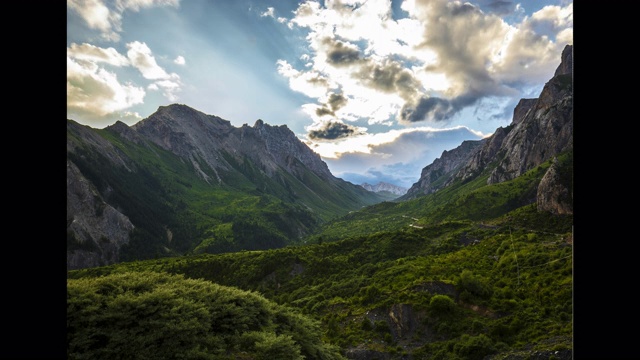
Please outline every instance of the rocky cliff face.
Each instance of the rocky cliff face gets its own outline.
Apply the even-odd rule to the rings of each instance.
[[[572,46],[568,46],[563,50],[561,62],[552,78],[545,85],[539,97],[535,99],[522,99],[515,108],[512,123],[506,128],[499,128],[489,137],[478,142],[465,142],[455,149],[443,152],[442,157],[425,167],[418,182],[413,185],[402,199],[408,199],[434,192],[456,181],[471,179],[481,174],[491,163],[496,163],[488,179],[488,184],[498,183],[513,179],[548,160],[560,153],[573,147],[573,66]],[[539,188],[538,202],[543,208],[556,213],[571,213],[572,206],[568,202],[572,196],[567,197],[566,189],[561,189],[552,167]],[[542,194],[543,190],[551,193]]]
[[[67,269],[74,269],[107,265],[119,262],[119,249],[129,241],[129,235],[134,227],[129,218],[107,203],[93,182],[87,179],[73,161],[67,158]],[[68,129],[67,151],[74,156],[85,157],[88,151],[98,151],[114,166],[122,167],[128,171],[135,169],[134,163],[110,143],[90,129],[75,122],[70,121],[67,125]],[[108,194],[110,189],[106,188],[104,192]]]
[[[573,147],[573,99],[572,64],[572,46],[567,46],[563,52],[562,62],[556,71],[556,75],[545,85],[539,97],[535,103],[526,113],[521,121],[513,123],[513,129],[504,139],[501,146],[504,154],[488,180],[489,184],[511,180],[538,165],[552,158],[557,154],[565,150]]]
[[[117,263],[119,259],[119,251],[122,246],[129,242],[129,235],[134,227],[129,218],[105,202],[99,192],[91,182],[85,178],[75,164],[68,160],[67,165],[67,269],[74,269],[107,265]]]
[[[229,152],[238,162],[247,157],[259,165],[262,171],[272,176],[278,169],[283,168],[295,176],[300,176],[301,164],[323,179],[335,179],[322,159],[297,138],[293,132],[285,126],[273,126],[266,124],[261,120],[257,120],[253,127],[245,125],[239,128],[232,126],[229,121],[200,112],[185,105],[175,104],[161,107],[158,111],[147,118],[132,126],[133,130],[153,142],[192,163],[202,177],[209,182],[220,183],[224,181],[219,172],[233,169],[224,157],[223,152]],[[215,174],[214,179],[201,169],[200,161],[204,161]]]
[[[318,154],[314,152],[298,139],[295,135],[286,125],[274,126],[265,123],[259,119],[255,123],[252,129],[257,133],[264,143],[266,154],[272,156],[274,162],[289,170],[289,172],[299,177],[301,168],[296,164],[303,164],[322,179],[332,179],[334,178],[325,162],[321,158]]]
[[[562,215],[573,214],[573,204],[572,200],[573,196],[572,192],[563,180],[559,170],[557,159],[554,159],[554,161],[540,182],[537,192],[537,208],[540,210]]]

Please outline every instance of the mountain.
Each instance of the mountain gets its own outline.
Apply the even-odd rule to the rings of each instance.
[[[423,169],[419,180],[398,200],[407,200],[433,193],[458,181],[468,182],[486,171],[490,172],[486,184],[494,184],[514,179],[541,164],[573,148],[573,45],[567,45],[562,53],[561,63],[556,70],[554,75],[544,86],[538,99],[522,99],[514,109],[514,115],[511,124],[505,128],[500,127],[490,137],[476,141],[466,141],[453,150],[443,152],[442,156]],[[568,188],[556,189],[557,196],[561,195],[564,200],[551,206],[552,200],[544,200],[547,188],[554,185],[549,184],[554,177],[551,173],[543,185],[545,188],[536,197],[553,211],[561,213],[570,213],[572,207]]]
[[[405,360],[424,359],[513,360],[574,358],[573,144],[572,47],[566,47],[557,71],[536,99],[522,99],[515,108],[513,122],[484,140],[464,142],[424,168],[420,179],[404,197],[365,206],[310,227],[298,245],[261,251],[231,251],[221,254],[189,252],[181,256],[127,262],[68,271],[67,318],[71,320],[67,340],[74,357],[87,357],[105,351],[121,359],[139,351],[125,344],[175,344],[186,357],[228,356],[241,358],[372,359]],[[74,179],[72,190],[86,208],[103,215],[103,221],[91,223],[106,229],[128,216],[134,225],[145,219],[165,215],[167,227],[146,226],[151,231],[173,230],[172,244],[189,239],[173,224],[193,220],[213,237],[212,245],[220,246],[225,234],[235,239],[234,226],[224,214],[242,211],[253,216],[250,231],[277,241],[277,232],[259,220],[282,213],[261,208],[289,209],[296,205],[264,192],[283,193],[267,181],[261,196],[236,190],[248,176],[266,181],[254,160],[245,160],[248,165],[238,168],[222,150],[221,154],[237,172],[218,170],[220,183],[204,160],[195,158],[207,178],[193,169],[197,166],[121,125],[122,135],[78,127],[71,134],[82,134],[84,141],[68,156],[87,179]],[[88,171],[83,157],[93,156],[92,163],[109,165],[109,171]],[[222,320],[200,333],[201,325],[213,316]],[[215,207],[214,215],[232,224],[202,220]],[[304,212],[292,213],[290,227],[302,222]],[[280,166],[273,173],[289,180],[290,171]],[[128,201],[115,202],[109,195],[123,192]],[[102,148],[100,156],[84,150],[88,145]],[[212,198],[225,199],[226,207],[216,207]],[[87,306],[89,300],[101,302],[102,306]],[[70,174],[79,172],[68,164]],[[195,146],[186,153],[198,154]]]
[[[373,205],[328,222],[307,241],[335,241],[371,231],[394,231],[457,219],[485,221],[534,203],[539,209],[560,215],[572,215],[573,210],[573,83],[572,46],[568,46],[563,50],[560,63],[554,75],[544,86],[538,98],[521,100],[515,108],[512,123],[506,127],[500,127],[490,136],[480,140],[464,141],[456,148],[443,152],[441,156],[423,168],[419,180],[410,187],[407,193],[392,200]]]
[[[366,183],[359,185],[368,190],[377,193],[387,193],[393,195],[398,195],[396,196],[402,195],[406,193],[408,189],[406,188],[391,184],[384,182],[378,182],[377,184],[373,185]]]
[[[443,151],[441,158],[436,158],[433,163],[423,168],[419,180],[410,187],[404,195],[397,200],[406,200],[413,199],[422,195],[430,194],[446,186],[454,174],[471,159],[473,155],[480,151],[482,145],[487,139],[477,140],[478,141],[469,140],[465,141],[455,149]]]
[[[119,121],[104,129],[94,129],[67,119],[67,265],[69,269],[107,265],[121,261],[204,252],[222,252],[282,247],[301,239],[320,224],[336,216],[379,202],[384,198],[359,186],[333,176],[320,157],[303,143],[285,126],[272,126],[258,119],[253,126],[233,127],[228,120],[205,114],[180,103],[160,107],[154,114],[130,127]]]

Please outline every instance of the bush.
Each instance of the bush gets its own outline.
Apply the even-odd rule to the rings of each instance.
[[[430,310],[435,314],[448,314],[453,312],[455,308],[455,303],[450,297],[446,295],[436,294],[431,299],[429,305]]]
[[[495,347],[493,346],[493,342],[490,338],[483,334],[476,336],[469,336],[468,334],[464,334],[459,341],[454,344],[453,349],[456,354],[464,359],[475,360],[482,360],[486,356],[495,352]]]
[[[208,359],[231,358],[239,352],[248,352],[253,359],[343,359],[337,348],[322,343],[319,323],[290,309],[271,302],[255,293],[219,285],[203,280],[186,279],[181,275],[148,272],[112,274],[97,278],[67,279],[67,358],[71,360],[82,359],[186,359]]]

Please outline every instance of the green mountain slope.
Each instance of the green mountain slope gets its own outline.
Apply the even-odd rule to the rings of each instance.
[[[229,152],[220,152],[232,167],[213,170],[202,160],[197,170],[192,163],[149,141],[131,141],[112,129],[89,129],[68,119],[68,159],[97,190],[96,196],[103,201],[98,207],[111,206],[127,216],[135,227],[130,236],[130,241],[122,246],[119,253],[121,261],[127,261],[204,252],[216,253],[232,251],[276,248],[295,243],[310,233],[320,224],[332,218],[381,200],[380,196],[340,179],[329,181],[320,178],[301,163],[297,164],[299,171],[298,178],[281,168],[270,177],[249,157],[232,156]],[[78,234],[68,231],[67,247],[70,252],[77,249],[102,250],[88,241],[81,241]],[[211,183],[199,176],[199,171],[222,178],[221,183]],[[74,220],[73,214],[68,212],[69,226]],[[96,218],[102,214],[100,209],[96,209]]]
[[[485,221],[496,217],[518,208],[535,202],[536,191],[542,178],[551,164],[550,160],[513,180],[487,186],[487,177],[494,167],[487,167],[484,172],[471,181],[458,181],[438,192],[407,201],[380,203],[346,215],[324,224],[319,231],[305,239],[308,244],[320,241],[331,241],[373,231],[392,231],[414,226],[420,227],[449,220],[462,220]],[[559,165],[568,178],[563,181],[571,186],[573,166],[573,150],[557,156]]]
[[[557,215],[537,210],[536,204],[526,201],[549,162],[523,176],[501,184],[485,185],[462,184],[445,199],[432,199],[428,196],[407,202],[375,205],[349,215],[356,219],[377,216],[380,224],[388,224],[391,230],[365,231],[363,224],[358,235],[347,235],[330,242],[317,235],[315,244],[262,251],[249,251],[216,255],[209,254],[128,263],[70,272],[69,278],[91,278],[113,273],[144,271],[167,272],[256,292],[284,306],[297,308],[308,316],[321,321],[324,337],[328,343],[339,346],[347,358],[399,358],[483,359],[486,355],[496,359],[509,355],[524,359],[536,353],[544,358],[570,358],[572,343],[572,215]],[[417,222],[401,215],[422,209]],[[493,205],[483,216],[471,210],[486,207],[489,199]],[[569,154],[565,154],[565,169],[570,169]]]

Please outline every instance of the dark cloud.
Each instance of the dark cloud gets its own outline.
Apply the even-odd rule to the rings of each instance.
[[[326,107],[324,106],[323,106],[316,109],[316,115],[318,115],[320,117],[326,115],[334,115],[335,117],[335,113]]]
[[[326,78],[319,75],[316,76],[307,80],[308,83],[318,86],[322,86],[327,87],[329,86],[329,83],[327,79]]]
[[[327,104],[322,104],[322,106],[316,109],[316,113],[318,116],[331,115],[335,116],[335,112],[342,107],[347,104],[347,98],[340,94],[332,93],[329,97]]]
[[[335,111],[347,104],[347,98],[345,97],[341,94],[332,93],[328,99],[328,103],[332,110]]]
[[[451,119],[457,112],[474,103],[481,97],[479,96],[472,96],[468,94],[450,100],[433,97],[423,97],[419,100],[417,105],[413,105],[409,103],[404,105],[400,112],[400,120],[407,122],[416,122],[425,120],[436,121],[446,121]]]
[[[349,65],[354,63],[360,60],[360,54],[357,48],[350,47],[339,41],[335,41],[335,43],[332,39],[328,38],[323,42],[329,45],[329,49],[327,52],[327,61],[332,64],[336,66],[340,66]]]
[[[428,98],[421,98],[416,106],[405,104],[401,110],[400,115],[401,120],[409,122],[416,122],[429,119],[439,121],[448,120],[453,114],[453,107],[450,101],[445,99],[432,97]]]
[[[408,101],[416,94],[420,85],[419,81],[414,78],[412,73],[397,62],[388,61],[382,64],[374,64],[372,63],[362,67],[360,71],[355,76],[359,77],[365,84],[375,89],[388,93],[396,93],[404,99]]]
[[[514,12],[516,7],[516,3],[511,1],[497,1],[487,0],[485,1],[481,1],[480,4],[481,8],[487,12],[494,13],[500,15],[506,15]]]
[[[342,138],[361,133],[357,128],[349,125],[337,122],[328,122],[323,125],[323,128],[318,129],[309,131],[308,136],[311,139],[323,139],[332,140]]]
[[[454,6],[451,11],[451,15],[456,16],[463,15],[467,15],[473,13],[480,13],[480,10],[473,5],[469,3],[463,3],[458,6]]]

